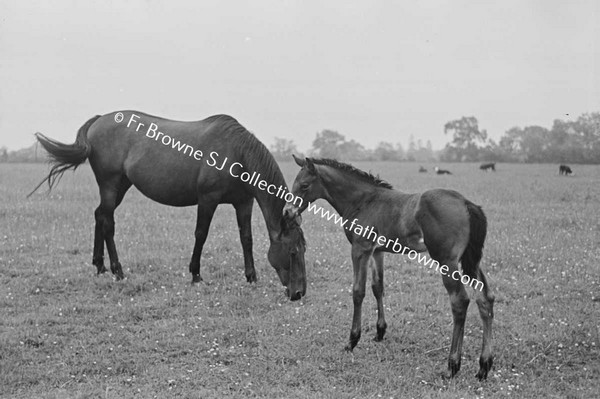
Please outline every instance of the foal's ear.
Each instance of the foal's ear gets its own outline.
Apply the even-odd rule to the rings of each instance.
[[[295,154],[292,154],[292,156],[298,166],[303,167],[305,163],[305,160],[297,157],[296,156]]]
[[[314,164],[312,160],[313,159],[311,159],[307,157],[305,160],[305,161],[307,168],[311,173],[316,174],[317,172]]]

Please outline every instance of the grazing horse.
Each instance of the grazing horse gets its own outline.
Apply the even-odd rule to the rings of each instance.
[[[436,166],[434,169],[437,174],[440,175],[446,174],[451,175],[452,173],[450,171],[441,169],[440,168]]]
[[[563,175],[568,176],[568,175],[573,173],[570,167],[566,165],[560,165],[559,168],[559,175]]]
[[[427,169],[422,166],[421,165],[418,171],[420,173],[426,173],[427,171]]]
[[[220,114],[196,122],[181,122],[161,118],[134,111],[121,111],[91,118],[79,129],[74,145],[62,144],[37,132],[37,140],[49,152],[54,164],[49,174],[32,192],[36,191],[45,180],[52,188],[66,170],[75,169],[88,158],[100,190],[100,204],[95,211],[95,227],[93,261],[99,275],[107,271],[104,265],[104,242],[107,247],[112,272],[118,280],[124,277],[114,241],[114,212],[132,185],[149,198],[162,204],[173,206],[197,206],[197,219],[195,231],[195,244],[189,268],[193,283],[200,282],[200,258],[214,212],[220,203],[230,203],[235,209],[244,258],[245,274],[248,283],[257,280],[253,259],[251,221],[253,203],[256,198],[265,220],[270,240],[268,260],[275,269],[291,300],[297,300],[305,294],[306,286],[304,257],[305,247],[303,234],[298,221],[287,221],[281,216],[285,202],[281,195],[273,195],[274,190],[283,193],[287,191],[285,180],[275,160],[263,144],[232,117]],[[245,173],[261,176],[264,186],[249,183]]]
[[[480,164],[480,169],[486,171],[490,171],[490,170],[495,172],[495,163],[485,163],[481,165]]]
[[[481,208],[466,199],[456,191],[436,189],[414,194],[409,194],[393,190],[389,184],[372,175],[346,164],[329,159],[294,159],[301,168],[293,184],[292,193],[303,199],[300,206],[288,202],[284,208],[285,216],[291,219],[296,217],[313,201],[322,198],[329,202],[343,219],[351,222],[350,226],[344,223],[344,233],[350,243],[354,274],[353,293],[354,310],[349,342],[345,349],[351,351],[357,344],[361,335],[361,308],[365,293],[367,269],[372,269],[372,290],[377,302],[378,315],[376,341],[383,340],[387,325],[384,317],[383,294],[383,258],[385,252],[398,252],[396,245],[419,252],[428,251],[432,259],[442,266],[439,270],[450,300],[454,325],[448,364],[449,374],[452,378],[460,369],[465,320],[470,300],[463,283],[455,277],[460,274],[457,264],[462,263],[462,276],[483,285],[476,293],[476,300],[483,323],[483,343],[477,376],[480,380],[486,378],[493,364],[492,345],[492,329],[494,296],[479,265],[487,229],[487,220]],[[370,226],[371,230],[367,237],[362,231],[364,226]],[[376,231],[375,238],[371,237],[372,231]],[[360,225],[360,231],[354,226]]]

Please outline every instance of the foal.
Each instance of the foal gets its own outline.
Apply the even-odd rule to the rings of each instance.
[[[480,369],[476,376],[481,380],[486,378],[493,364],[492,345],[493,296],[479,264],[487,228],[486,218],[481,208],[466,199],[456,191],[437,189],[414,194],[407,194],[392,189],[391,185],[363,171],[331,159],[299,159],[294,157],[298,165],[302,167],[293,184],[292,193],[303,200],[300,206],[290,203],[286,204],[283,211],[286,218],[295,218],[306,209],[309,203],[321,198],[327,200],[344,220],[353,222],[349,227],[344,223],[346,237],[353,247],[351,251],[354,273],[353,295],[354,311],[349,342],[346,349],[350,351],[358,344],[361,334],[361,308],[365,293],[367,269],[372,269],[372,290],[377,302],[378,313],[376,341],[382,341],[386,330],[383,302],[383,257],[385,252],[398,252],[395,245],[389,248],[392,241],[417,252],[428,251],[432,259],[439,263],[444,285],[449,295],[454,324],[451,347],[448,362],[449,376],[453,377],[460,369],[465,320],[470,299],[461,280],[466,275],[472,283],[478,281],[476,287],[483,286],[477,293],[476,301],[483,324],[483,344],[480,359]],[[370,226],[376,237],[372,239],[371,235],[361,234],[363,226]],[[459,261],[462,265],[462,276],[458,268]],[[359,224],[361,228],[360,233],[354,226]]]

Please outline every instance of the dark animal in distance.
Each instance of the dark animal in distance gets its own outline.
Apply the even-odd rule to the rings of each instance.
[[[485,163],[480,165],[480,169],[486,171],[490,171],[490,170],[495,172],[496,171],[495,166],[496,163]]]
[[[426,173],[427,171],[427,169],[422,166],[420,166],[419,171],[418,169],[419,173]]]
[[[570,167],[566,165],[562,164],[559,167],[559,175],[563,175],[567,176],[573,173]]]
[[[218,115],[194,122],[173,121],[135,111],[121,111],[91,118],[79,130],[74,144],[67,145],[37,133],[37,139],[50,155],[54,165],[46,178],[35,188],[31,194],[47,181],[51,189],[66,170],[76,168],[88,158],[100,190],[100,204],[94,213],[96,221],[92,264],[96,266],[98,275],[107,271],[104,265],[104,242],[109,255],[111,272],[120,280],[124,277],[114,241],[114,212],[132,184],[147,197],[164,205],[177,206],[197,206],[197,218],[195,232],[195,244],[189,267],[193,283],[200,282],[200,258],[214,212],[220,203],[230,203],[235,209],[244,256],[245,274],[248,283],[257,280],[253,259],[251,221],[253,204],[256,199],[263,214],[269,234],[270,244],[267,256],[270,263],[275,269],[290,298],[295,301],[306,293],[306,284],[304,258],[305,246],[303,234],[298,222],[287,221],[282,216],[284,200],[232,176],[224,167],[226,161],[240,163],[239,173],[244,170],[259,173],[266,181],[287,189],[284,177],[273,157],[262,143],[233,118],[226,115]],[[149,137],[150,126],[168,133],[171,139],[204,151],[204,159],[177,151]],[[138,119],[131,127],[127,127],[135,115]]]
[[[446,174],[451,175],[452,173],[450,171],[441,169],[436,166],[435,168],[436,174],[441,175]]]
[[[383,257],[385,252],[397,252],[401,249],[388,248],[391,240],[417,252],[429,251],[430,257],[449,271],[442,278],[450,300],[454,324],[448,364],[449,373],[452,378],[460,369],[465,320],[470,300],[463,283],[450,276],[459,274],[458,263],[462,264],[463,275],[469,276],[472,284],[477,279],[482,286],[476,293],[476,301],[483,324],[483,344],[479,362],[480,366],[477,378],[486,379],[493,362],[492,346],[493,296],[480,265],[487,228],[487,219],[481,208],[465,198],[456,191],[441,189],[428,190],[422,193],[409,194],[394,190],[389,184],[370,174],[331,159],[294,159],[301,168],[292,186],[292,193],[304,200],[300,206],[288,202],[283,209],[286,217],[293,219],[303,212],[309,204],[321,197],[330,203],[342,218],[347,221],[352,220],[350,227],[344,225],[344,232],[352,247],[351,251],[354,274],[353,295],[354,310],[349,342],[345,349],[351,351],[357,344],[361,336],[361,313],[365,290],[368,268],[372,274],[372,290],[377,302],[378,311],[376,341],[382,341],[387,325],[384,317],[383,294]],[[363,226],[372,226],[369,235],[361,234]],[[356,222],[361,226],[360,232],[351,228]],[[379,240],[383,236],[388,242],[383,244]],[[375,229],[375,238],[370,237]]]

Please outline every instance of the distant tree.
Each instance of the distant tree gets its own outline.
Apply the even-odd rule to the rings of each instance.
[[[398,161],[402,159],[402,158],[398,152],[391,143],[387,142],[380,142],[377,146],[374,151],[374,159],[381,161]]]
[[[8,162],[8,152],[7,148],[3,146],[3,147],[0,148],[0,162]]]
[[[297,149],[296,145],[294,144],[293,140],[275,137],[275,143],[271,146],[270,150],[272,154],[277,161],[292,161],[292,154],[301,155]]]
[[[339,149],[340,152],[339,159],[343,161],[364,161],[371,160],[373,154],[362,145],[354,140],[350,140],[349,142],[347,141],[340,144]]]
[[[445,123],[444,130],[445,134],[451,133],[453,137],[451,143],[446,145],[445,160],[470,161],[477,161],[479,149],[487,144],[487,131],[479,129],[478,122],[475,117],[463,117],[459,119]]]
[[[401,143],[397,143],[395,149],[396,152],[398,157],[398,160],[402,161],[406,159],[406,154],[403,147]]]
[[[331,158],[336,159],[340,158],[341,153],[340,146],[347,141],[345,137],[336,131],[328,130],[324,130],[317,134],[316,137],[312,144],[312,151],[313,155],[324,158]]]
[[[411,162],[416,160],[415,156],[417,151],[417,148],[414,137],[412,134],[409,137],[409,143],[408,148],[406,152],[406,159]]]

